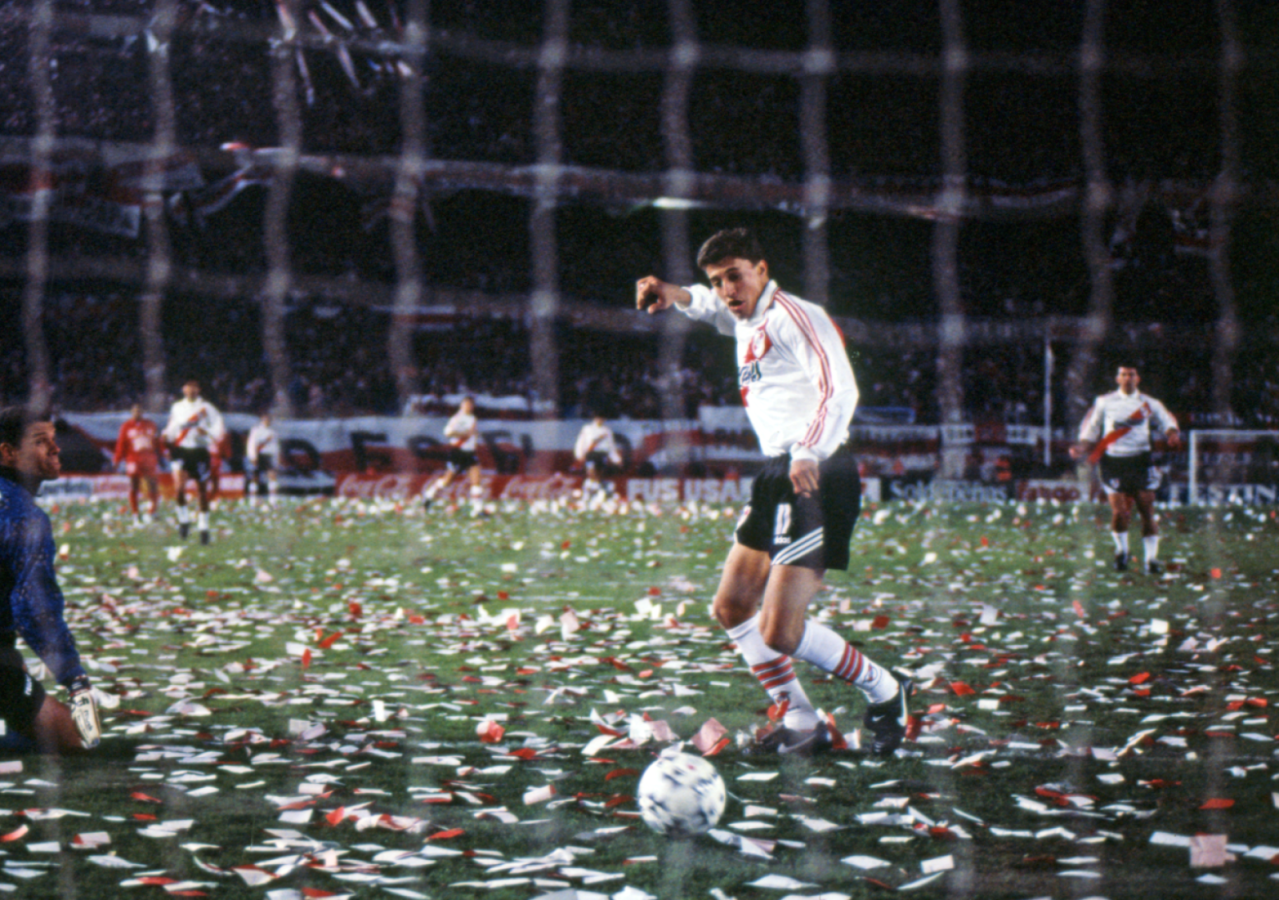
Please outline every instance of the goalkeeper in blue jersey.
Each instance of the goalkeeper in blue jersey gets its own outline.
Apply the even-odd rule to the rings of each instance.
[[[64,620],[64,599],[54,571],[55,548],[49,516],[34,502],[41,483],[59,477],[61,468],[53,421],[18,407],[0,410],[0,715],[5,725],[6,738],[0,739],[0,747],[34,749],[49,753],[71,753],[96,746],[101,736],[96,701],[73,638]],[[18,635],[47,666],[56,680],[70,691],[70,708],[46,694],[41,684],[29,674],[15,644]]]

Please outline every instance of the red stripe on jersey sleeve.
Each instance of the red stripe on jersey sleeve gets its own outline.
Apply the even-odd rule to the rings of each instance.
[[[783,310],[787,312],[816,354],[821,366],[821,375],[818,386],[821,395],[821,399],[811,425],[800,443],[801,446],[811,446],[818,442],[825,428],[827,417],[827,403],[833,394],[833,387],[829,359],[812,323],[807,314],[793,299],[779,291],[775,296]]]

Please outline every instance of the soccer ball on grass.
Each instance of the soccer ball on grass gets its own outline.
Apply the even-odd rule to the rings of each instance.
[[[696,835],[707,831],[717,823],[726,805],[726,789],[722,779],[712,764],[702,757],[680,752],[666,751],[646,769],[639,782],[638,799],[642,819],[655,831],[670,836]]]

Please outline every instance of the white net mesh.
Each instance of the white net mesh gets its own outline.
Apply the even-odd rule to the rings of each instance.
[[[679,315],[650,320],[631,311],[633,279],[648,272],[689,284],[697,244],[716,228],[744,222],[761,235],[779,281],[829,308],[853,348],[864,408],[855,428],[868,471],[900,486],[902,497],[1009,498],[1003,478],[1065,480],[1078,474],[1065,453],[1088,406],[1120,364],[1136,364],[1185,427],[1273,428],[1279,418],[1274,267],[1276,16],[1269,4],[1052,2],[875,4],[730,2],[483,4],[413,0],[111,0],[93,3],[33,0],[0,9],[0,147],[3,400],[85,413],[122,410],[135,400],[160,413],[184,378],[199,378],[224,410],[318,418],[393,415],[467,392],[517,400],[525,418],[576,418],[601,408],[613,416],[678,423],[734,403],[732,362]],[[671,427],[659,466],[680,474],[708,463]],[[956,844],[953,895],[979,894],[973,844]],[[1067,691],[1084,688],[1080,673],[1063,660],[1041,668]],[[358,469],[385,434],[358,429],[350,436]],[[1194,478],[1234,483],[1235,473],[1212,468],[1194,448]],[[1044,777],[1080,782],[1085,760],[1073,756]],[[754,458],[727,439],[721,471]],[[1107,601],[1080,588],[1075,609],[1093,612]],[[1225,615],[1220,593],[1208,593],[1205,621]],[[959,790],[959,766],[936,775],[944,791]]]
[[[998,385],[994,401],[1042,411],[1058,429],[1077,421],[1114,357],[1116,327],[1157,321],[1168,326],[1209,313],[1216,326],[1196,342],[1208,393],[1178,410],[1223,416],[1237,406],[1234,375],[1241,349],[1273,355],[1266,338],[1241,326],[1233,257],[1249,270],[1243,316],[1252,315],[1265,277],[1251,249],[1230,239],[1240,210],[1266,209],[1272,194],[1263,157],[1265,127],[1239,128],[1273,79],[1272,58],[1239,36],[1264,32],[1265,15],[1227,5],[1199,11],[1185,39],[1143,37],[1144,17],[1097,2],[1044,18],[1042,10],[989,19],[958,4],[923,5],[900,21],[834,14],[827,3],[811,2],[765,27],[685,3],[619,15],[561,3],[498,24],[455,4],[173,3],[88,8],[42,1],[6,14],[5,40],[26,71],[5,70],[13,103],[3,131],[6,158],[29,184],[10,191],[10,229],[26,252],[7,260],[11,289],[22,297],[22,346],[10,335],[8,397],[83,409],[103,400],[74,394],[55,373],[63,353],[42,324],[50,293],[108,287],[134,300],[142,348],[115,391],[158,408],[181,368],[172,293],[250,301],[259,324],[270,402],[286,414],[301,414],[288,332],[298,309],[316,301],[371,307],[387,320],[378,368],[388,410],[423,389],[424,360],[414,337],[415,310],[482,303],[521,319],[534,365],[516,389],[558,408],[582,361],[565,360],[556,322],[598,329],[625,275],[648,268],[691,281],[690,251],[709,228],[740,219],[762,231],[781,275],[832,311],[857,341],[867,370],[899,367],[904,343],[929,354],[921,400],[905,387],[884,388],[930,423],[972,421],[984,396],[972,332],[1004,320],[1001,354],[1013,354],[1019,386]],[[1132,329],[1124,354],[1157,361],[1167,344]],[[1022,351],[1030,336],[1056,353],[1055,382],[1043,380],[1045,355]],[[662,340],[663,369],[683,361],[684,341]],[[1000,273],[1035,255],[1033,275]],[[1258,87],[1236,87],[1246,64]],[[1144,130],[1127,122],[1135,110],[1151,121]],[[1177,97],[1204,101],[1192,116]],[[665,394],[667,415],[687,403]]]

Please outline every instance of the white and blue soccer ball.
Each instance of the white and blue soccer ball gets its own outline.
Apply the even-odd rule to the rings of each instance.
[[[680,752],[666,751],[643,772],[638,787],[638,801],[642,819],[655,831],[670,836],[696,835],[705,832],[716,825],[724,811],[727,797],[725,784],[713,765],[702,757]]]

